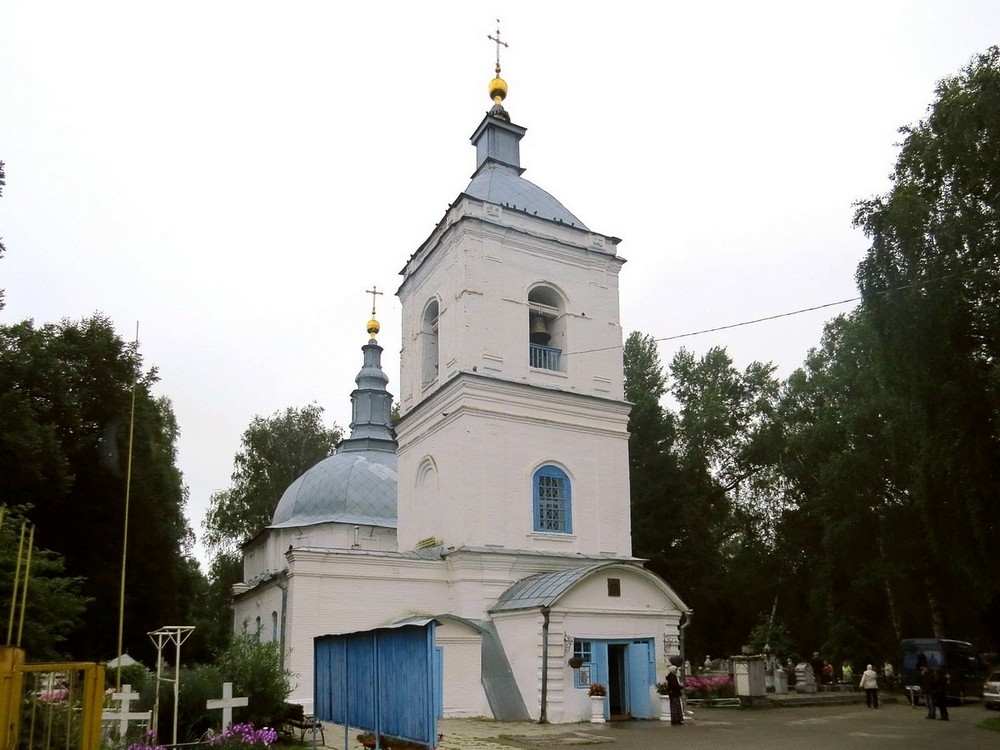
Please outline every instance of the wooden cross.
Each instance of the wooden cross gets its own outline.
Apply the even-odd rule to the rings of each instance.
[[[377,291],[377,286],[373,285],[373,288],[370,290],[366,290],[366,293],[371,294],[373,297],[372,318],[376,317],[376,295],[381,295],[384,293]]]
[[[118,721],[119,733],[119,738],[124,739],[127,733],[129,721],[145,721],[148,727],[151,720],[152,711],[140,712],[134,712],[130,710],[130,703],[139,699],[141,695],[131,692],[131,685],[124,684],[121,692],[112,693],[111,700],[119,702],[119,707],[115,709],[103,709],[102,714],[102,721],[109,722]]]
[[[509,49],[509,45],[500,39],[501,32],[499,26],[501,22],[497,18],[498,28],[496,32],[496,37],[488,34],[488,39],[495,42],[497,47],[496,54],[496,72],[498,76],[501,70],[500,63],[500,46],[502,46]]]
[[[211,710],[222,709],[223,713],[223,724],[222,728],[224,732],[232,724],[232,709],[235,707],[244,707],[248,705],[248,697],[233,697],[232,692],[232,682],[225,682],[223,685],[223,697],[220,699],[209,699],[206,704],[206,709]]]

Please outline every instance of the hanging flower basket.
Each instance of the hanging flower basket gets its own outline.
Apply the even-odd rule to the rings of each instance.
[[[571,668],[576,669],[580,668],[583,664],[583,660],[580,656],[575,656],[568,659],[568,664]]]

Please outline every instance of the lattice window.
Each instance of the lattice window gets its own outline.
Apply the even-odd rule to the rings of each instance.
[[[571,491],[569,478],[565,472],[555,466],[546,466],[536,471],[534,479],[534,530],[541,532],[572,533],[571,507]]]

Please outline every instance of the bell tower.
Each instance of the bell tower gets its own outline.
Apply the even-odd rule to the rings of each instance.
[[[618,238],[594,232],[550,194],[523,178],[518,147],[527,130],[513,123],[503,104],[509,88],[500,75],[498,30],[496,74],[487,88],[493,104],[471,137],[477,164],[470,183],[404,266],[398,294],[402,304],[401,421],[397,427],[399,466],[399,550],[430,546],[500,549],[548,554],[605,554],[616,557],[631,555],[627,424],[630,405],[624,400],[618,277],[624,260],[617,255]]]

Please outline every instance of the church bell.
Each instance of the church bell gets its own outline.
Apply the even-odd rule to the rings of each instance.
[[[540,315],[534,315],[531,321],[530,330],[530,344],[547,345],[551,338],[545,318]]]

